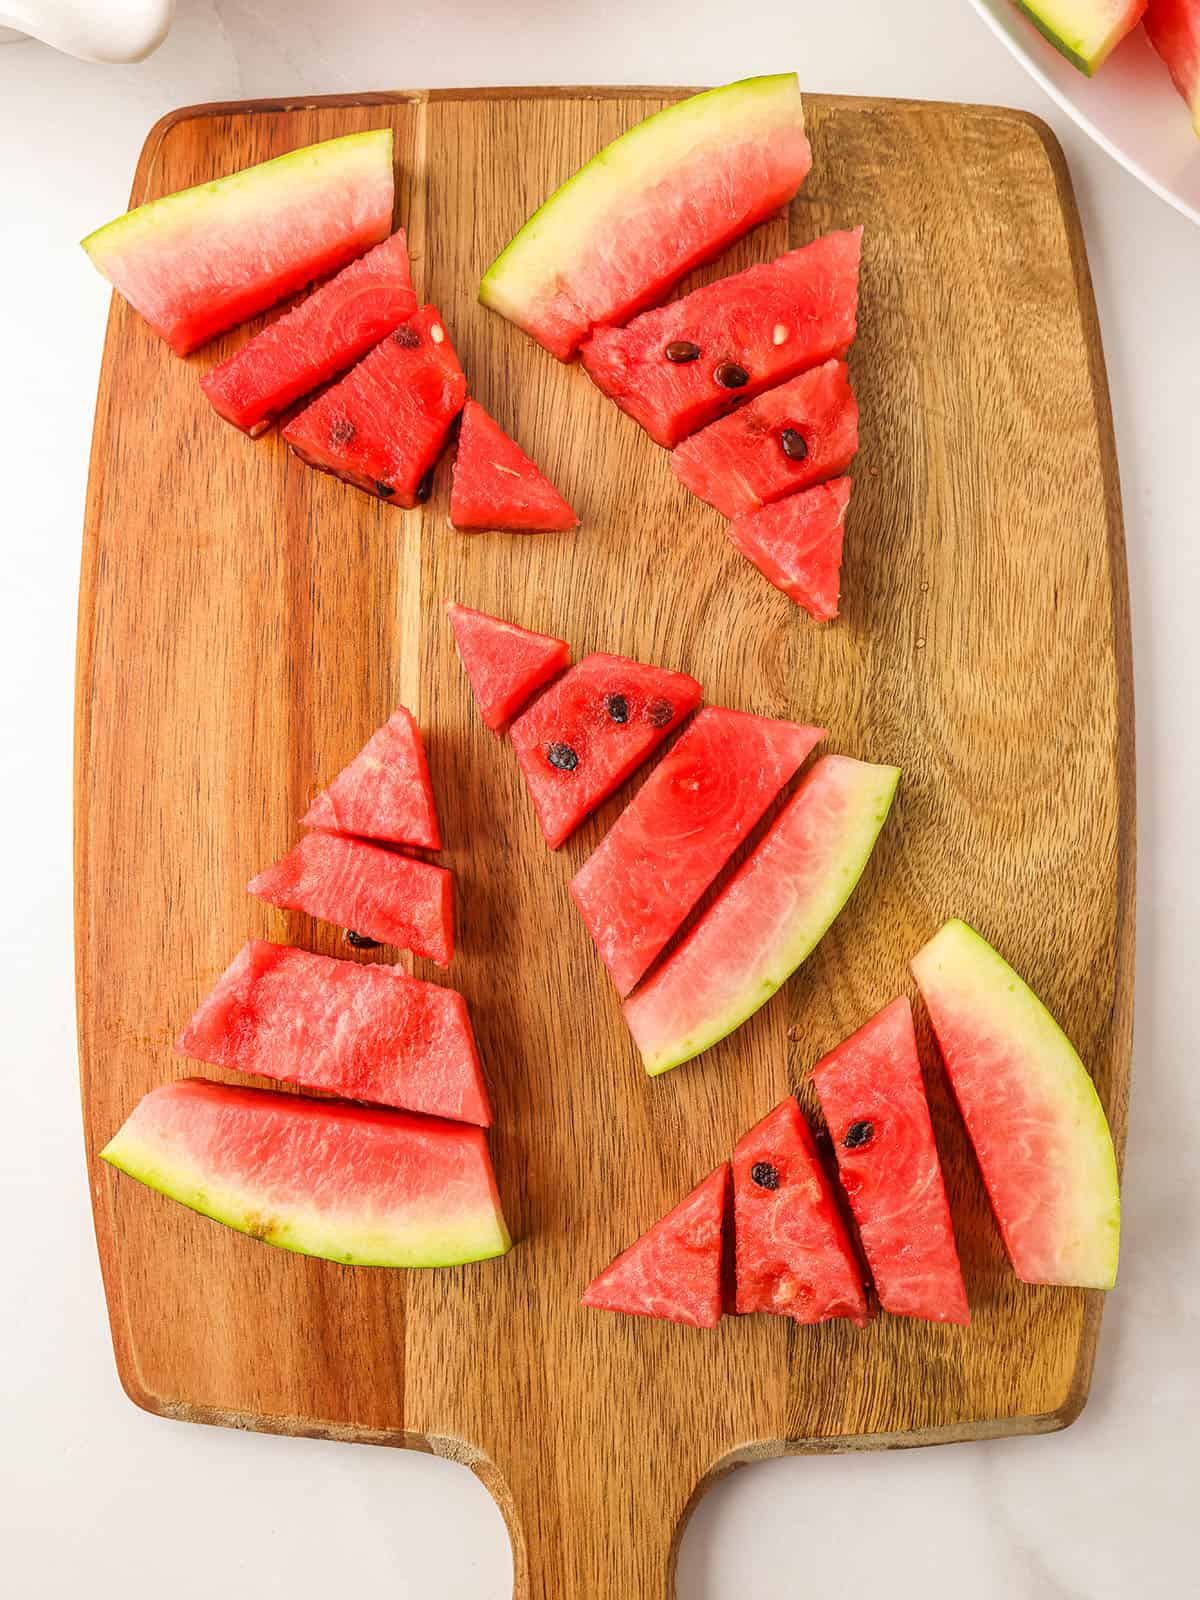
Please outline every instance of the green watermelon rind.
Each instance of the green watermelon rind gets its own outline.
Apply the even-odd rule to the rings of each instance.
[[[1045,39],[1078,70],[1087,76],[1092,77],[1114,48],[1126,35],[1134,24],[1121,17],[1105,34],[1090,38],[1087,29],[1095,27],[1095,7],[1076,0],[1015,0],[1015,4]],[[1065,14],[1073,10],[1081,14],[1073,24]]]

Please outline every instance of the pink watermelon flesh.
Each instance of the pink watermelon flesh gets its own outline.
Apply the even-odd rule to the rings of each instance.
[[[405,1267],[455,1265],[504,1254],[510,1247],[483,1130],[477,1127],[377,1108],[186,1078],[146,1095],[101,1154],[103,1159],[145,1184],[211,1218],[277,1247],[353,1265]]]
[[[788,496],[735,518],[725,530],[734,544],[773,585],[823,623],[838,616],[844,521],[853,482],[846,476]]]
[[[808,1127],[794,1098],[788,1098],[741,1139],[734,1150],[732,1168],[735,1224],[736,1308],[739,1314],[762,1312],[788,1316],[805,1325],[844,1316],[861,1327],[869,1319],[862,1272]]]
[[[492,1118],[465,1000],[457,992],[412,978],[400,968],[335,959],[254,939],[243,948],[188,1024],[176,1046],[179,1053],[214,1065],[369,1102],[487,1126]]]
[[[811,485],[845,472],[858,446],[858,412],[844,361],[831,360],[762,395],[683,442],[672,454],[672,470],[689,489],[731,519]]]
[[[422,738],[413,716],[402,706],[372,736],[364,748],[313,801],[301,824],[310,828],[437,850],[441,849],[441,837]]]
[[[404,229],[400,229],[249,341],[237,353],[201,377],[201,388],[220,416],[254,437],[264,432],[279,413],[349,367],[415,312],[418,306],[412,289]]]
[[[821,729],[708,706],[697,716],[571,882],[570,891],[621,996],[627,995],[682,923],[687,914],[825,732]]]
[[[464,408],[453,472],[450,514],[451,524],[460,531],[491,530],[521,532],[566,531],[577,527],[579,521],[571,507],[520,448],[476,402],[468,399]]]
[[[671,1211],[627,1249],[587,1287],[581,1303],[592,1308],[657,1318],[695,1327],[715,1327],[722,1316],[722,1256],[723,1228],[730,1171],[728,1162],[716,1170]]]
[[[373,940],[407,950],[445,967],[453,955],[453,878],[447,869],[408,857],[381,845],[340,835],[315,832],[304,837],[289,853],[249,883],[247,891],[281,908],[305,912]]]
[[[668,448],[762,392],[831,357],[843,356],[855,338],[862,229],[833,233],[776,259],[714,282],[660,308],[643,313],[624,328],[598,328],[580,350],[581,361],[595,384],[659,443]]]
[[[566,641],[532,631],[453,602],[447,602],[446,609],[454,632],[457,649],[486,726],[499,734],[534,694],[567,667],[570,654]]]
[[[556,849],[611,792],[615,791],[700,701],[701,685],[687,675],[608,654],[594,654],[584,658],[560,678],[513,723],[510,733],[547,844]]]
[[[1200,0],[1150,0],[1144,19],[1146,31],[1154,47],[1167,66],[1174,84],[1191,112],[1195,132],[1200,136]]]
[[[969,1325],[970,1315],[923,1084],[910,1003],[901,996],[817,1064],[813,1080],[836,1152],[842,1186],[848,1196],[882,1308],[892,1314]]]
[[[302,460],[394,505],[409,509],[429,498],[432,470],[445,445],[451,425],[466,401],[466,381],[441,317],[434,307],[427,305],[391,333],[343,377],[288,423],[282,435]]]

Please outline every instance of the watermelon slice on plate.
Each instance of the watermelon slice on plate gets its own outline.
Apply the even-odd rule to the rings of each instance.
[[[254,438],[266,430],[277,415],[304,396],[345,370],[416,311],[404,230],[399,230],[259,333],[230,358],[209,371],[201,379],[201,388],[219,415]]]
[[[562,676],[513,723],[510,733],[544,835],[551,848],[558,848],[597,806],[633,773],[672,730],[699,705],[701,685],[689,676],[615,655],[598,653],[585,657]]]
[[[721,708],[705,707],[685,731],[571,882],[571,893],[621,996],[628,994],[674,934],[698,899],[823,735],[825,730]]]
[[[301,823],[310,828],[437,850],[441,849],[441,837],[423,742],[415,720],[407,709],[400,706],[326,789],[316,796]]]
[[[532,696],[566,668],[571,654],[566,641],[540,634],[453,602],[445,603],[454,633],[456,646],[485,724],[499,735],[513,718]]]
[[[615,140],[557,190],[536,212],[487,271],[479,299],[521,327],[562,360],[568,359],[594,324],[623,323],[636,311],[660,301],[680,278],[791,200],[811,167],[811,151],[805,134],[802,99],[795,73],[746,79],[669,106]]]
[[[101,1154],[102,1159],[161,1193],[216,1221],[277,1247],[352,1265],[403,1267],[451,1266],[502,1255],[511,1248],[484,1135],[480,1128],[400,1112],[186,1078],[147,1094]]]
[[[737,1142],[732,1162],[736,1265],[736,1309],[739,1314],[762,1312],[788,1316],[800,1324],[814,1324],[842,1316],[863,1327],[869,1319],[862,1272],[808,1127],[794,1098],[788,1098]]]
[[[362,360],[286,425],[282,436],[302,460],[396,506],[409,509],[429,498],[432,471],[466,399],[466,381],[439,312],[427,305],[393,331]]]
[[[490,530],[520,532],[567,531],[580,524],[575,512],[523,451],[475,401],[468,399],[464,408],[453,472],[450,512],[451,524],[460,531]]]
[[[882,1308],[893,1314],[962,1325],[970,1324],[970,1315],[922,1078],[910,1003],[903,996],[890,1004],[816,1065],[812,1078],[836,1152],[842,1186],[848,1196]]]
[[[695,1327],[714,1328],[722,1317],[722,1253],[724,1220],[730,1168],[727,1162],[717,1169],[672,1210],[626,1250],[587,1287],[581,1303],[592,1308],[651,1317]]]
[[[788,496],[731,520],[726,530],[733,543],[778,589],[822,623],[838,616],[844,521],[851,494],[852,480],[846,476]]]
[[[1017,6],[1052,45],[1076,67],[1089,76],[1095,73],[1112,51],[1136,26],[1146,8],[1147,0],[1013,0]]]
[[[281,908],[304,912],[341,926],[362,939],[392,945],[446,966],[453,955],[453,878],[447,869],[408,857],[385,846],[341,835],[316,832],[307,835],[286,855],[251,881],[247,891]]]
[[[1014,1269],[1024,1282],[1108,1289],[1115,1283],[1119,1248],[1120,1208],[1118,1174],[1110,1130],[1096,1088],[1076,1052],[1041,1001],[994,949],[963,921],[951,920],[911,962]]]
[[[1195,132],[1200,137],[1200,0],[1150,0],[1145,12],[1145,28],[1152,44],[1168,68],[1175,85],[1190,111]]]
[[[624,1006],[625,1019],[649,1074],[658,1075],[700,1054],[751,1017],[810,954],[844,906],[866,865],[894,798],[900,770],[833,754],[817,761],[763,838],[687,936]]]
[[[768,262],[718,280],[664,306],[644,313],[622,328],[598,327],[580,349],[581,361],[594,383],[658,442],[668,448],[758,394],[831,357],[843,356],[855,338],[862,229],[832,233]]]
[[[215,1065],[359,1100],[487,1126],[492,1118],[465,1000],[455,991],[418,980],[396,967],[340,960],[254,939],[243,948],[190,1021],[177,1043],[178,1053]]]
[[[87,236],[82,245],[98,269],[171,347],[181,356],[347,263],[390,234],[395,190],[390,127],[326,141],[202,185],[146,203]]]
[[[845,472],[858,447],[858,412],[844,361],[832,360],[769,391],[684,441],[671,455],[672,471],[688,488],[731,519],[802,489]]]

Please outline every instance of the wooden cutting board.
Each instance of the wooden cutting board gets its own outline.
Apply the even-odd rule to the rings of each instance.
[[[679,1530],[700,1491],[730,1465],[774,1453],[906,1445],[1055,1430],[1075,1418],[1086,1398],[1103,1297],[1016,1282],[925,1030],[932,1106],[975,1320],[968,1331],[884,1317],[866,1330],[730,1317],[712,1334],[582,1310],[587,1280],[727,1154],[740,1134],[794,1088],[815,1109],[804,1075],[817,1057],[910,983],[907,960],[948,914],[963,915],[992,938],[1045,998],[1083,1052],[1123,1144],[1130,1059],[1134,863],[1133,726],[1123,527],[1103,359],[1080,227],[1060,148],[1034,117],[986,108],[809,96],[814,169],[788,217],[766,225],[707,274],[740,268],[836,227],[866,224],[859,340],[850,359],[863,414],[839,623],[818,629],[740,558],[713,513],[675,483],[664,454],[589,384],[475,302],[480,273],[540,199],[604,142],[683,91],[639,89],[446,92],[191,108],[151,131],[133,181],[133,204],[318,140],[391,122],[396,134],[398,219],[408,227],[418,291],[444,312],[476,395],[550,473],[584,517],[577,536],[459,536],[447,528],[447,466],[426,509],[405,515],[303,467],[273,434],[250,444],[209,411],[196,378],[245,335],[177,361],[120,301],[112,309],[98,399],[83,552],[77,718],[77,939],[82,1088],[97,1233],[120,1379],[138,1405],[175,1418],[429,1449],[468,1462],[497,1495],[513,1536],[519,1596],[667,1596]],[[244,940],[264,935],[347,956],[338,931],[247,898],[242,885],[294,841],[306,802],[400,700],[423,722],[459,904],[460,951],[448,977],[469,996],[498,1111],[491,1147],[517,1248],[506,1260],[438,1273],[351,1269],[263,1248],[115,1174],[95,1154],[147,1089],[197,1068],[172,1055],[174,1035]],[[440,606],[445,596],[601,648],[694,672],[711,702],[828,725],[827,748],[904,767],[898,804],[851,904],[797,978],[734,1037],[659,1082],[645,1079],[566,885],[628,796],[615,797],[558,855],[544,849],[510,750],[478,721]]]

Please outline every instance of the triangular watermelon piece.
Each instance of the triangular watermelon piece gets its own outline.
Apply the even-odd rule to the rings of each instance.
[[[507,531],[564,531],[576,528],[580,521],[571,507],[528,457],[475,400],[468,400],[465,404],[454,465],[450,509],[451,525],[462,531],[490,530]]]
[[[533,695],[568,665],[570,652],[566,641],[535,632],[453,602],[445,603],[454,633],[457,649],[486,726],[499,734]]]
[[[442,843],[422,737],[413,716],[402,706],[373,735],[361,751],[313,801],[301,824],[310,828],[438,850]]]
[[[851,478],[843,477],[787,497],[733,520],[726,528],[730,539],[773,585],[805,609],[818,621],[830,621],[838,615],[844,520],[851,493]]]
[[[864,1326],[868,1315],[862,1273],[810,1131],[794,1098],[789,1097],[740,1140],[733,1155],[736,1274],[736,1308],[739,1313],[764,1312],[789,1316],[799,1323],[812,1324],[842,1316]]]
[[[722,1316],[722,1252],[723,1228],[730,1169],[727,1162],[707,1177],[691,1194],[612,1262],[587,1288],[581,1303],[593,1308],[658,1318],[696,1327],[714,1328]]]

